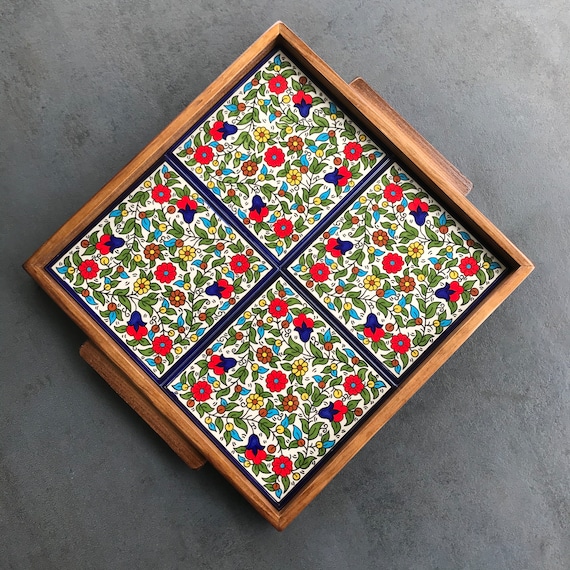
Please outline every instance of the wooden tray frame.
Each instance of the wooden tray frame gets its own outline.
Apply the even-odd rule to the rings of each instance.
[[[81,354],[190,467],[197,468],[210,461],[276,529],[283,530],[360,449],[405,403],[495,309],[532,271],[533,264],[465,198],[472,184],[408,124],[359,77],[350,86],[339,76],[282,22],[277,22],[233,63],[169,125],[38,250],[24,265],[25,269],[87,335],[90,340],[81,347]],[[134,361],[75,302],[71,302],[68,294],[46,270],[46,266],[73,238],[122,194],[153,164],[251,69],[277,48],[281,48],[301,62],[306,70],[346,112],[367,131],[378,139],[395,160],[429,191],[470,230],[475,230],[478,239],[485,242],[508,266],[507,274],[456,327],[391,394],[377,411],[361,423],[356,431],[283,508],[277,509],[266,497],[216,446]]]

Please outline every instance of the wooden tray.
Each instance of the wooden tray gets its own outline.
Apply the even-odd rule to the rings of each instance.
[[[349,86],[280,21],[270,28],[174,121],[26,262],[25,268],[89,336],[80,353],[193,469],[211,461],[275,528],[284,528],[533,269],[531,262],[465,198],[472,185],[359,78]]]

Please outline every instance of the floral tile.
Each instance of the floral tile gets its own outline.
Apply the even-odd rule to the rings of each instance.
[[[457,319],[504,271],[504,266],[436,201],[397,165],[393,165],[373,182],[366,190],[294,263],[291,269],[296,277],[304,282],[306,288],[397,376],[403,374]]]
[[[252,74],[195,129],[174,151],[174,155],[203,183],[216,194],[249,229],[279,258],[283,258],[294,246],[356,184],[379,164],[386,154],[364,133],[281,51],[272,56]]]
[[[390,390],[390,385],[371,369],[362,357],[346,344],[310,305],[300,299],[284,280],[278,279],[181,373],[166,388],[187,411],[276,502],[282,501],[358,423],[360,419]]]
[[[121,342],[135,358],[159,377],[172,367],[199,339],[210,328],[269,271],[270,265],[239,235],[213,212],[199,192],[189,186],[168,164],[164,163],[120,200],[98,223],[73,243],[50,268],[80,303],[91,311]]]

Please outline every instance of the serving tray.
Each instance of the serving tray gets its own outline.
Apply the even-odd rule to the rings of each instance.
[[[283,529],[531,271],[532,263],[464,197],[472,185],[360,79],[348,85],[280,21],[270,28],[174,121],[26,262],[25,268],[89,336],[80,353],[192,468],[209,461],[278,529]]]

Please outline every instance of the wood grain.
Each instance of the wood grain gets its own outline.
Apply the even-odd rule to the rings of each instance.
[[[381,129],[386,133],[396,134],[400,137],[405,138],[405,142],[401,143],[400,150],[409,156],[417,168],[423,171],[434,170],[434,179],[445,180],[465,196],[472,190],[473,184],[420,134],[408,123],[379,95],[361,77],[357,77],[349,84],[368,104],[370,108],[374,107],[378,114],[382,119]]]
[[[121,370],[109,360],[106,355],[91,342],[87,341],[80,347],[80,355],[113,389],[126,403],[144,419],[147,423],[191,469],[199,469],[206,463],[205,459],[179,430],[176,426],[167,421],[162,415],[158,414],[154,405],[140,392],[133,388],[129,380]]]
[[[533,265],[522,252],[464,197],[472,185],[462,175],[360,79],[350,86],[340,77],[282,22],[277,22],[232,64],[170,124],[27,261],[24,266],[31,275],[89,337],[90,341],[81,352],[129,404],[179,453],[192,460],[211,462],[262,515],[279,530],[285,528],[359,450],[406,402],[533,269]],[[404,169],[429,191],[470,231],[509,267],[508,274],[414,371],[336,452],[285,507],[279,510],[186,414],[123,350],[60,285],[46,270],[46,265],[122,194],[247,73],[276,48],[281,48],[299,61],[306,72],[368,133],[378,139]]]

